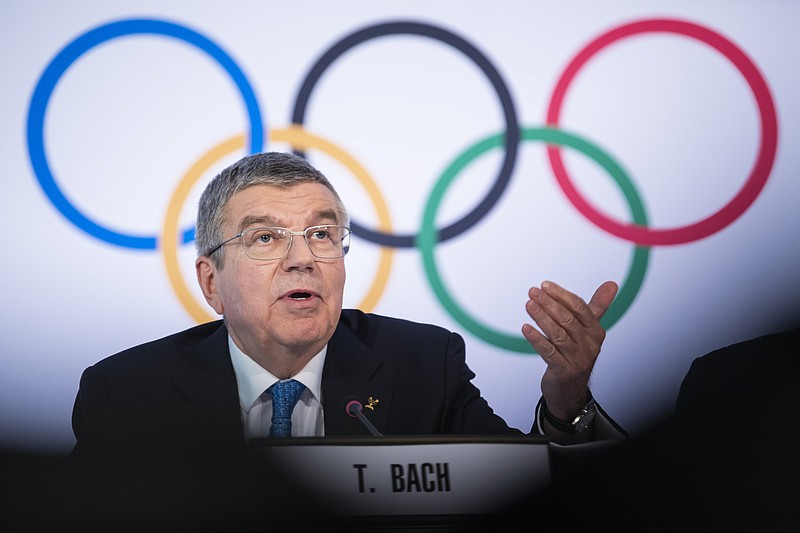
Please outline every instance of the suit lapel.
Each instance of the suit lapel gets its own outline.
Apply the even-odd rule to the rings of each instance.
[[[187,350],[186,357],[188,364],[174,378],[173,385],[187,400],[182,407],[176,422],[189,435],[198,435],[202,438],[210,439],[213,443],[226,446],[241,446],[243,442],[243,434],[237,385],[229,354],[227,329],[220,321],[220,326],[207,337],[195,346]]]
[[[345,409],[348,399],[355,397],[364,405],[364,414],[381,433],[386,433],[390,410],[393,390],[390,385],[378,383],[374,378],[383,363],[381,358],[364,345],[350,328],[341,321],[329,343],[323,374],[322,385],[326,436],[359,435],[369,435],[368,431],[358,420],[347,415]]]
[[[210,439],[213,443],[228,446],[241,446],[243,442],[243,431],[236,378],[230,359],[227,330],[221,321],[219,326],[206,338],[185,351],[188,364],[173,378],[173,385],[184,399],[175,417],[175,433],[183,433],[188,439]],[[364,406],[364,414],[381,433],[387,432],[394,387],[375,378],[383,363],[382,359],[365,345],[342,320],[329,343],[323,372],[322,389],[326,436],[369,435],[368,431],[358,420],[347,415],[345,411],[346,398],[357,397]]]

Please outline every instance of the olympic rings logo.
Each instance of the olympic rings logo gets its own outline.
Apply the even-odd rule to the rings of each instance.
[[[427,23],[399,21],[372,25],[349,34],[331,46],[310,69],[296,97],[291,126],[267,130],[257,98],[248,78],[230,55],[208,37],[177,23],[150,19],[128,19],[101,25],[73,39],[53,58],[43,72],[32,94],[27,121],[27,141],[30,160],[39,184],[54,207],[74,225],[95,238],[123,248],[160,250],[170,282],[183,306],[197,323],[215,319],[193,297],[179,270],[177,254],[180,246],[194,241],[194,228],[179,229],[178,217],[192,187],[210,167],[225,156],[239,150],[263,151],[269,133],[270,140],[287,143],[298,152],[316,148],[337,160],[357,178],[378,212],[378,225],[373,230],[352,219],[352,233],[382,247],[377,270],[368,293],[358,307],[369,312],[378,302],[390,277],[394,248],[419,248],[428,279],[437,298],[455,320],[474,335],[495,346],[517,353],[535,353],[524,337],[507,335],[483,324],[455,301],[443,282],[434,254],[435,245],[466,232],[495,206],[513,175],[519,144],[525,140],[545,143],[549,161],[557,182],[575,208],[597,227],[634,245],[629,267],[618,296],[602,320],[606,330],[619,320],[631,305],[643,283],[652,246],[682,244],[702,239],[726,227],[745,212],[761,192],[772,170],[778,143],[777,113],[767,84],[752,60],[730,40],[714,31],[694,23],[673,19],[648,19],[615,27],[591,41],[570,61],[560,77],[550,99],[545,127],[520,127],[511,94],[500,73],[477,47],[450,31]],[[249,123],[247,133],[226,140],[211,148],[184,173],[173,193],[160,235],[137,235],[122,233],[103,226],[72,204],[62,192],[49,165],[44,144],[44,123],[49,100],[62,75],[85,53],[107,41],[139,34],[155,35],[176,39],[205,53],[223,69],[240,92]],[[680,228],[650,228],[644,204],[633,181],[610,154],[591,142],[561,128],[559,121],[569,87],[579,71],[597,54],[618,41],[646,33],[667,33],[694,39],[714,49],[738,69],[754,95],[760,117],[760,137],[757,158],[742,189],[725,206],[704,219]],[[456,49],[474,63],[489,80],[501,104],[506,129],[472,145],[447,166],[434,185],[425,206],[420,232],[416,235],[393,234],[390,212],[377,184],[355,158],[330,141],[307,131],[303,126],[309,101],[319,77],[343,54],[369,40],[397,34],[425,37]],[[482,155],[494,149],[504,149],[502,165],[487,195],[465,216],[446,227],[435,228],[436,213],[447,190],[467,166]],[[600,212],[576,190],[560,156],[563,146],[578,151],[595,161],[609,174],[629,205],[631,222],[619,222]]]

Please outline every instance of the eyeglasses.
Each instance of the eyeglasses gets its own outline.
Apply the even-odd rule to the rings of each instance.
[[[350,244],[350,229],[343,226],[327,225],[311,226],[302,231],[292,231],[288,228],[276,227],[266,227],[249,229],[234,236],[209,249],[205,255],[209,256],[231,241],[240,238],[247,256],[254,260],[265,261],[282,259],[288,255],[294,236],[303,236],[306,243],[314,256],[321,259],[334,259],[343,257],[349,250]]]

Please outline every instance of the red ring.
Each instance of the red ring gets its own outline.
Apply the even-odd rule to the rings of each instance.
[[[574,187],[565,169],[558,146],[548,146],[548,155],[558,183],[572,204],[589,220],[602,229],[618,237],[640,245],[670,245],[686,243],[706,237],[722,229],[736,219],[753,203],[768,179],[775,158],[778,134],[775,107],[766,82],[753,62],[733,43],[721,35],[707,28],[688,22],[670,19],[651,19],[620,26],[598,37],[577,54],[564,71],[554,90],[548,111],[547,124],[556,127],[567,88],[578,72],[592,56],[613,42],[637,34],[653,32],[669,32],[694,38],[712,47],[721,53],[739,69],[753,92],[759,109],[761,120],[761,135],[758,156],[746,182],[732,200],[711,216],[689,225],[668,229],[649,228],[629,223],[621,223],[608,217],[593,207]]]

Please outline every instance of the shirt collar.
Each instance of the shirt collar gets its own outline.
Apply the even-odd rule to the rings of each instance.
[[[239,349],[229,334],[228,339],[229,352],[236,377],[241,408],[247,413],[259,398],[267,389],[280,380]],[[322,404],[321,391],[322,372],[327,351],[327,343],[320,352],[316,355],[292,378],[304,384],[308,390],[318,402]]]

